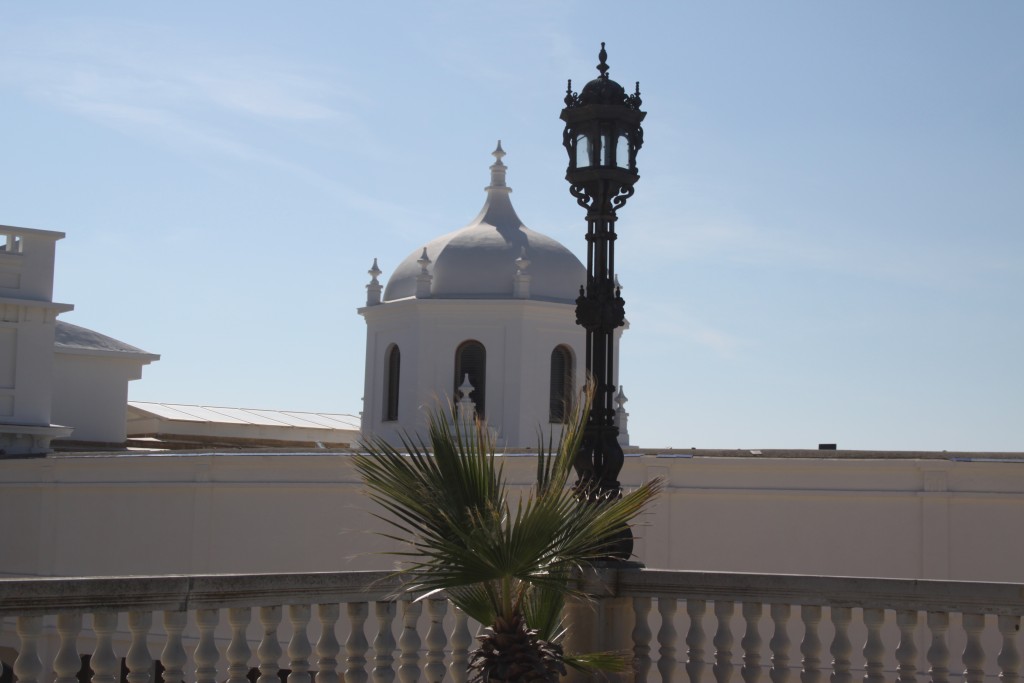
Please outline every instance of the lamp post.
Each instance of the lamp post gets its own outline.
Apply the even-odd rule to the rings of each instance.
[[[614,419],[614,331],[625,323],[624,303],[616,282],[614,253],[616,213],[633,193],[638,178],[636,155],[643,143],[641,100],[637,81],[635,93],[627,95],[623,87],[608,77],[607,54],[602,43],[597,68],[600,75],[575,93],[570,79],[560,117],[564,122],[563,143],[568,155],[566,178],[570,185],[570,193],[587,212],[587,282],[580,289],[576,310],[577,323],[586,329],[586,370],[596,383],[596,392],[585,429],[582,446],[574,464],[578,478],[576,489],[581,494],[596,500],[622,495],[618,478],[624,459]],[[626,528],[609,556],[624,560],[629,558],[633,546],[632,535]]]

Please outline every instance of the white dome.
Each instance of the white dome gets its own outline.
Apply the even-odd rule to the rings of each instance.
[[[501,160],[504,155],[499,142],[494,154],[497,160],[491,167],[491,185],[486,188],[487,198],[478,216],[466,227],[434,239],[426,245],[427,271],[432,277],[430,297],[454,299],[496,299],[513,298],[519,257],[529,262],[522,272],[529,276],[529,298],[562,302],[574,302],[586,280],[586,269],[577,257],[559,242],[524,226],[512,206],[509,195],[512,190],[505,185],[505,166]],[[400,263],[389,280],[384,293],[384,301],[390,301],[416,296],[423,249],[417,249]]]

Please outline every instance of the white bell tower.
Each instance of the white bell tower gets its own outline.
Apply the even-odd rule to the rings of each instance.
[[[539,430],[546,435],[561,422],[566,400],[571,400],[584,380],[585,334],[575,321],[575,300],[586,278],[586,269],[575,255],[554,239],[525,227],[511,204],[500,140],[495,151],[483,209],[469,225],[420,246],[401,262],[382,289],[378,260],[374,259],[365,307],[359,309],[367,324],[362,438],[381,437],[398,444],[401,433],[425,437],[425,409],[461,400],[461,406],[471,405],[487,422],[503,448],[535,448]]]

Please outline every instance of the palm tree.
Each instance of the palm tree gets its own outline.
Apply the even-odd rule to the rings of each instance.
[[[446,411],[434,411],[428,419],[429,449],[425,443],[404,436],[401,450],[379,438],[364,444],[365,452],[354,459],[371,497],[391,514],[378,515],[392,526],[394,532],[385,535],[402,543],[404,548],[394,553],[402,558],[403,592],[417,594],[420,600],[443,590],[457,607],[484,626],[479,647],[470,658],[471,681],[482,683],[502,681],[557,681],[567,665],[579,668],[623,669],[627,661],[620,655],[605,653],[586,655],[563,653],[560,642],[565,633],[561,617],[566,598],[578,594],[569,581],[574,571],[606,557],[617,533],[640,513],[660,489],[661,481],[653,480],[620,497],[587,503],[587,496],[566,486],[578,451],[592,391],[586,391],[568,417],[557,445],[540,443],[536,481],[530,491],[511,501],[502,466],[486,425],[478,421],[469,426]]]

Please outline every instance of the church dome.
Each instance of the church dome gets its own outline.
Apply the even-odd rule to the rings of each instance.
[[[487,195],[483,208],[468,226],[436,238],[404,259],[388,281],[384,294],[385,302],[416,296],[419,283],[421,297],[425,294],[419,281],[425,270],[429,278],[429,297],[452,299],[489,299],[524,298],[573,303],[586,279],[586,270],[578,258],[558,241],[526,227],[515,212],[509,197],[511,190],[505,183],[506,166],[502,162],[504,153],[499,142],[494,154],[496,161],[491,167],[491,183],[486,189]],[[520,289],[517,295],[517,279]]]

